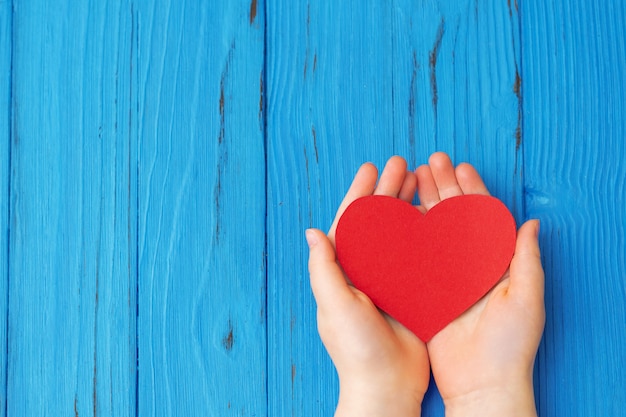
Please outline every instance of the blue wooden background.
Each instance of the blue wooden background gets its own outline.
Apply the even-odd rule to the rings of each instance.
[[[367,4],[335,1],[239,0],[205,2],[128,0],[84,1],[0,0],[0,344],[0,416],[332,416],[338,390],[334,369],[317,336],[314,302],[309,288],[303,230],[311,226],[327,228],[356,168],[366,160],[381,166],[391,154],[404,155],[413,169],[437,149],[448,152],[455,162],[469,161],[477,167],[492,192],[506,203],[519,221],[539,217],[546,282],[547,322],[535,369],[536,400],[540,416],[626,416],[626,128],[626,2],[619,0],[374,1]],[[425,399],[424,416],[443,416],[443,408],[433,387]]]

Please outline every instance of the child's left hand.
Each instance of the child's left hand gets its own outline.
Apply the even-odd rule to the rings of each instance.
[[[338,371],[340,383],[340,396],[335,416],[420,416],[421,404],[429,382],[430,368],[426,345],[401,324],[376,308],[368,297],[349,283],[336,260],[334,246],[334,235],[337,222],[349,204],[358,198],[374,194],[396,197],[410,203],[416,191],[417,179],[413,173],[408,171],[406,162],[401,157],[392,157],[388,162],[377,185],[377,169],[371,164],[364,164],[357,173],[339,209],[328,236],[316,229],[307,230],[307,238],[310,248],[309,268],[312,289],[318,306],[317,317],[320,336]]]

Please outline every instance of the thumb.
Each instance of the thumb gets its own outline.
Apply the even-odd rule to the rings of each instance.
[[[512,293],[529,301],[540,302],[543,306],[544,292],[544,272],[541,263],[540,251],[538,242],[539,220],[530,220],[523,224],[518,231],[515,252],[510,265],[510,285],[509,289]]]
[[[344,277],[343,272],[336,261],[335,251],[328,237],[321,231],[317,229],[308,229],[306,232],[306,238],[310,249],[308,266],[309,268],[311,287],[319,309],[335,304],[343,298],[352,296],[352,292],[349,287]]]

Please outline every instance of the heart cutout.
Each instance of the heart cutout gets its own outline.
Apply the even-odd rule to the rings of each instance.
[[[352,284],[369,296],[376,306],[400,322],[422,340],[426,342],[485,295],[500,279],[506,271],[514,253],[516,237],[515,221],[506,206],[496,198],[482,195],[463,195],[442,200],[424,215],[413,206],[399,199],[386,196],[369,196],[360,198],[351,203],[340,218],[336,231],[335,240],[338,261]]]

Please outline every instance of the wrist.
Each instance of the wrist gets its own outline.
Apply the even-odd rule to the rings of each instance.
[[[537,415],[532,384],[532,380],[509,384],[505,384],[499,387],[488,388],[472,391],[454,398],[444,400],[446,417],[489,417],[493,416],[504,417],[537,417]]]
[[[423,399],[424,393],[418,393],[401,388],[396,389],[388,388],[381,390],[374,387],[354,386],[340,388],[339,400],[335,414],[335,417],[383,417],[391,416],[404,417],[419,417],[421,413],[421,404]]]

